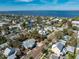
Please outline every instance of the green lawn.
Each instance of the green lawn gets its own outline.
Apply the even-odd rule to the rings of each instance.
[[[76,59],[76,54],[68,52],[68,54],[66,54],[66,58],[69,59]]]

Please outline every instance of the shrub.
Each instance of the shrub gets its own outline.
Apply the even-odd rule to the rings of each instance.
[[[2,44],[6,42],[7,42],[7,41],[6,37],[2,36],[0,36],[0,44]]]

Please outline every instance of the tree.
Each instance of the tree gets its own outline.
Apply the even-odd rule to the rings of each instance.
[[[6,37],[2,36],[0,36],[0,44],[2,44],[6,42],[7,42],[7,41]]]
[[[70,36],[74,33],[72,29],[67,29],[69,28],[63,30],[64,35],[69,35]]]
[[[18,40],[14,41],[10,40],[9,43],[10,48],[11,47],[20,48],[21,46],[20,40],[19,42]]]
[[[79,30],[79,28],[76,26],[72,26],[72,29],[75,30]]]
[[[29,58],[30,59],[34,59],[31,55]]]
[[[53,42],[53,43],[57,41],[58,41],[58,40],[63,38],[63,32],[61,31],[55,31],[53,32],[47,36],[47,38],[48,40]]]
[[[68,28],[72,28],[72,22],[71,21],[67,21]]]
[[[25,21],[22,23],[22,25],[24,29],[27,28],[27,25]]]
[[[71,37],[69,41],[68,42],[67,41],[68,45],[76,47],[77,45],[77,39],[75,37]]]

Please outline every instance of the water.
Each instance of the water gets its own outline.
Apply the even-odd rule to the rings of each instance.
[[[26,15],[30,16],[28,15],[33,16],[49,16],[62,17],[75,17],[79,16],[79,11],[51,11],[53,10],[49,11],[44,10],[38,11],[40,10],[36,11],[0,11],[0,14],[11,14],[22,15]]]

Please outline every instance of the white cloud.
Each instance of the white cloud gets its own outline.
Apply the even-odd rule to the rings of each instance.
[[[32,2],[34,0],[18,0],[16,1],[25,2]]]

